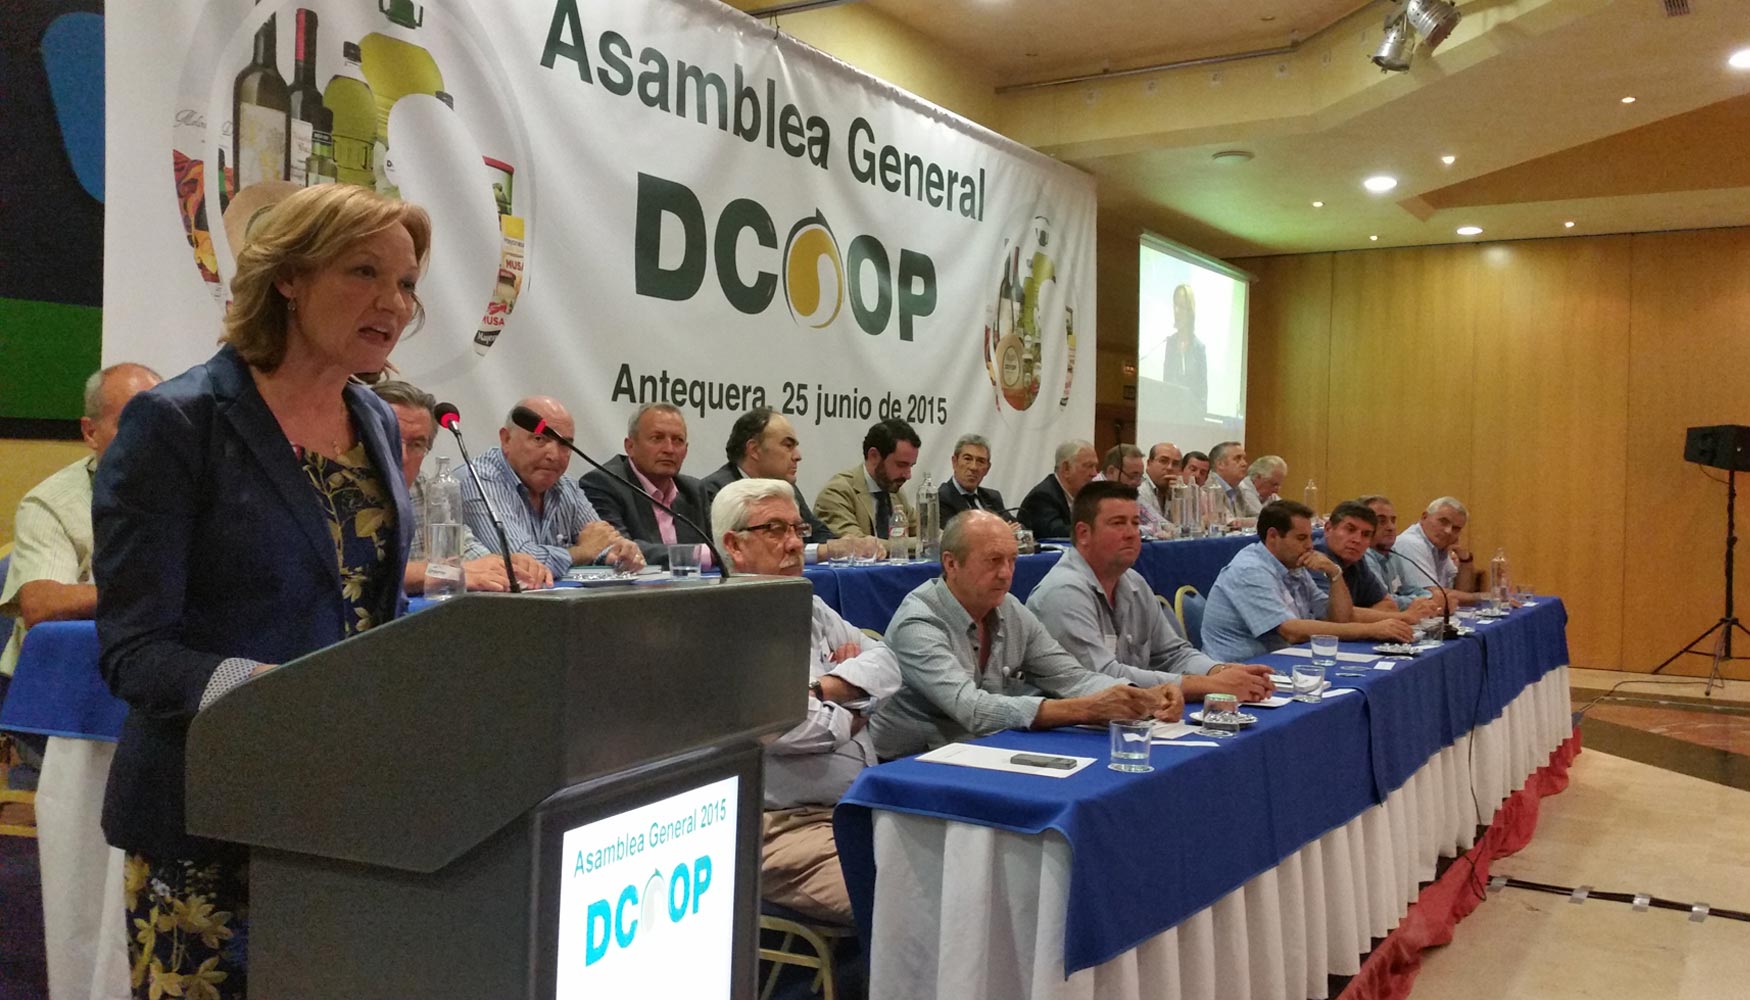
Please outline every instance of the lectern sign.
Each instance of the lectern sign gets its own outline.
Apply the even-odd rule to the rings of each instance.
[[[592,997],[671,996],[705,999],[730,997],[735,898],[736,823],[740,778],[731,777],[565,831],[562,840],[555,1000]]]

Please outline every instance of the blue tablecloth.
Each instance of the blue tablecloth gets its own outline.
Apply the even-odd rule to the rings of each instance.
[[[1066,973],[1098,965],[1165,931],[1385,798],[1435,754],[1475,726],[1489,723],[1524,688],[1567,662],[1564,607],[1547,599],[1388,671],[1366,670],[1361,678],[1333,677],[1334,686],[1357,689],[1316,704],[1253,710],[1260,722],[1216,748],[1157,748],[1152,774],[1121,774],[1106,769],[1106,733],[1082,730],[1000,733],[977,742],[1010,749],[1098,758],[1100,763],[1061,779],[900,760],[864,771],[838,806],[835,822],[838,848],[860,927],[869,928],[874,887],[873,810],[898,811],[1034,834],[1054,829],[1071,846],[1070,899],[1064,953]],[[1286,674],[1298,658],[1277,654],[1265,660]],[[1346,651],[1365,652],[1367,644],[1351,643]]]
[[[0,728],[4,730],[116,742],[127,712],[127,705],[110,694],[97,668],[99,645],[94,624],[88,621],[44,622],[27,631],[15,674],[0,710]]]

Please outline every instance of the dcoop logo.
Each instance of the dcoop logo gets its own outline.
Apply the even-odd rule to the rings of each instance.
[[[640,172],[638,176],[635,235],[635,290],[638,295],[675,301],[691,300],[704,285],[709,257],[714,259],[715,278],[727,303],[744,314],[757,315],[767,310],[778,293],[779,274],[757,269],[747,281],[739,257],[744,231],[761,247],[778,251],[777,229],[770,211],[747,197],[732,199],[720,210],[713,231],[698,196],[684,184]],[[844,249],[822,212],[818,211],[791,226],[779,258],[785,302],[795,323],[818,330],[832,325],[847,304],[857,326],[869,335],[880,335],[897,323],[899,340],[913,341],[917,320],[932,314],[937,306],[936,270],[930,255],[900,247],[896,263],[883,242],[869,233],[855,236]],[[679,262],[670,268],[661,264],[664,217],[678,221],[683,243]]]
[[[712,863],[709,856],[701,856],[689,865],[682,862],[667,876],[655,869],[643,885],[628,884],[613,899],[603,898],[589,904],[586,915],[585,967],[591,966],[608,956],[612,949],[627,950],[639,939],[641,929],[645,939],[660,935],[665,925],[680,925],[689,917],[697,915],[712,881]]]

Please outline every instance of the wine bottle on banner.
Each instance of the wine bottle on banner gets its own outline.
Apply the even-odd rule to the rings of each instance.
[[[329,80],[323,93],[324,104],[332,114],[332,134],[338,181],[369,187],[374,187],[373,146],[376,140],[378,114],[374,95],[362,72],[359,43],[349,41],[343,44],[343,68]]]
[[[307,164],[313,153],[314,139],[325,107],[322,94],[316,83],[318,16],[314,11],[299,7],[295,13],[296,36],[295,40],[294,77],[289,89],[289,181],[302,187],[314,183],[307,177]]]
[[[305,163],[305,187],[338,182],[338,174],[332,135],[333,115],[330,109],[322,107],[316,109],[312,132],[311,152]]]
[[[232,157],[238,191],[260,182],[287,179],[289,148],[288,138],[290,100],[287,86],[276,65],[276,15],[270,15],[254,36],[251,62],[238,74],[233,87],[233,114]]]

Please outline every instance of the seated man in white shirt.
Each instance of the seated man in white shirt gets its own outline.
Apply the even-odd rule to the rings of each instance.
[[[761,890],[765,899],[813,917],[841,924],[852,923],[849,900],[838,859],[831,810],[861,770],[877,761],[866,723],[873,706],[900,688],[900,670],[891,651],[846,622],[817,596],[813,603],[808,716],[805,721],[766,747]],[[712,531],[736,573],[801,576],[806,522],[801,518],[790,482],[773,479],[740,479],[722,486],[711,505]]]
[[[1340,565],[1313,547],[1310,524],[1314,511],[1295,501],[1279,501],[1265,506],[1258,518],[1259,541],[1240,551],[1218,575],[1205,610],[1201,636],[1205,653],[1220,660],[1241,661],[1308,641],[1315,634],[1330,634],[1342,639],[1408,642],[1414,637],[1410,624],[1396,619],[1362,623],[1354,620],[1352,599]],[[1313,572],[1323,575],[1330,584],[1325,592],[1312,579]]]
[[[1456,498],[1445,496],[1431,502],[1417,523],[1399,534],[1393,546],[1393,568],[1417,597],[1440,597],[1435,582],[1446,592],[1456,606],[1468,606],[1487,599],[1489,595],[1479,592],[1477,575],[1470,552],[1458,544],[1468,521],[1468,509]]]
[[[1262,700],[1272,695],[1271,668],[1258,664],[1219,663],[1195,649],[1178,630],[1176,619],[1163,608],[1143,577],[1132,568],[1143,547],[1131,489],[1119,483],[1097,482],[1084,487],[1074,503],[1074,549],[1067,550],[1025,601],[1052,637],[1088,669],[1118,677],[1144,687],[1177,683],[1185,700],[1199,701],[1210,692],[1233,693],[1242,701]]]
[[[1255,518],[1265,505],[1280,498],[1280,489],[1287,476],[1288,468],[1285,461],[1277,455],[1266,455],[1255,460],[1248,466],[1246,475],[1239,485],[1241,511],[1240,516],[1244,518]]]

